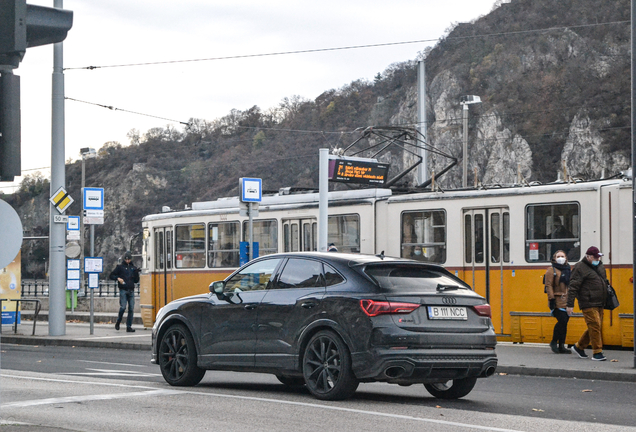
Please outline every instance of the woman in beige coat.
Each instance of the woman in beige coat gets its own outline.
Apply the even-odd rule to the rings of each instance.
[[[553,352],[557,354],[569,354],[571,351],[565,348],[565,340],[567,332],[567,325],[569,320],[569,316],[566,311],[567,303],[567,292],[570,279],[571,270],[564,251],[559,250],[552,257],[552,265],[546,270],[545,279],[546,292],[548,296],[549,305],[552,315],[558,320],[554,328],[552,340],[550,346]]]

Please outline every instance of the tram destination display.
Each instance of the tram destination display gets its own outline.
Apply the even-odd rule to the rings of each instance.
[[[364,184],[383,185],[386,183],[389,164],[380,163],[376,161],[368,160],[344,159],[329,159],[329,181]]]

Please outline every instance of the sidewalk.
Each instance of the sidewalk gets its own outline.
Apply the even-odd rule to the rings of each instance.
[[[630,382],[636,382],[636,368],[634,368],[634,350],[604,350],[607,361],[600,362],[587,359],[581,359],[573,354],[553,354],[547,344],[516,344],[504,342],[498,344],[496,350],[499,361],[496,373],[536,376],[587,379]],[[151,329],[146,329],[139,325],[134,325],[136,333],[127,333],[124,325],[120,331],[116,331],[113,324],[94,324],[94,334],[90,335],[90,324],[86,323],[67,322],[65,336],[48,336],[48,322],[37,322],[35,335],[31,336],[34,322],[25,320],[18,327],[18,333],[14,334],[12,325],[2,325],[1,343],[6,344],[40,345],[47,346],[67,346],[101,348],[151,350]],[[591,348],[586,351],[591,357]]]

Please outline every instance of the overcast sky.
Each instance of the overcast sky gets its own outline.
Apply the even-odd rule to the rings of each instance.
[[[63,8],[74,11],[74,24],[64,43],[64,67],[69,68],[222,57],[437,39],[454,23],[471,21],[491,11],[495,0],[324,0],[320,1],[278,0],[65,0]],[[296,95],[312,100],[328,89],[339,88],[357,79],[370,79],[393,63],[415,59],[418,53],[434,42],[359,49],[157,65],[70,70],[65,71],[65,95],[70,98],[183,122],[193,118],[212,120],[224,116],[232,109],[244,110],[256,105],[264,110],[277,105],[285,97]],[[53,46],[29,48],[16,74],[21,76],[22,144],[22,174],[34,173],[30,169],[49,167],[51,140],[51,84]],[[81,147],[99,148],[109,140],[128,145],[127,134],[132,128],[144,132],[153,127],[182,126],[178,123],[66,100],[66,159],[77,159]],[[27,0],[31,4],[53,6],[53,0]]]

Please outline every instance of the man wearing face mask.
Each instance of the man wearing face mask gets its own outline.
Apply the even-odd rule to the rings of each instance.
[[[591,246],[586,252],[585,257],[573,266],[568,291],[567,310],[568,315],[572,315],[575,297],[586,321],[587,328],[576,344],[570,349],[581,358],[589,358],[584,350],[591,343],[593,351],[592,360],[601,361],[607,360],[602,351],[603,346],[602,339],[602,323],[605,300],[607,295],[607,283],[606,272],[600,259],[603,255],[596,246]]]

